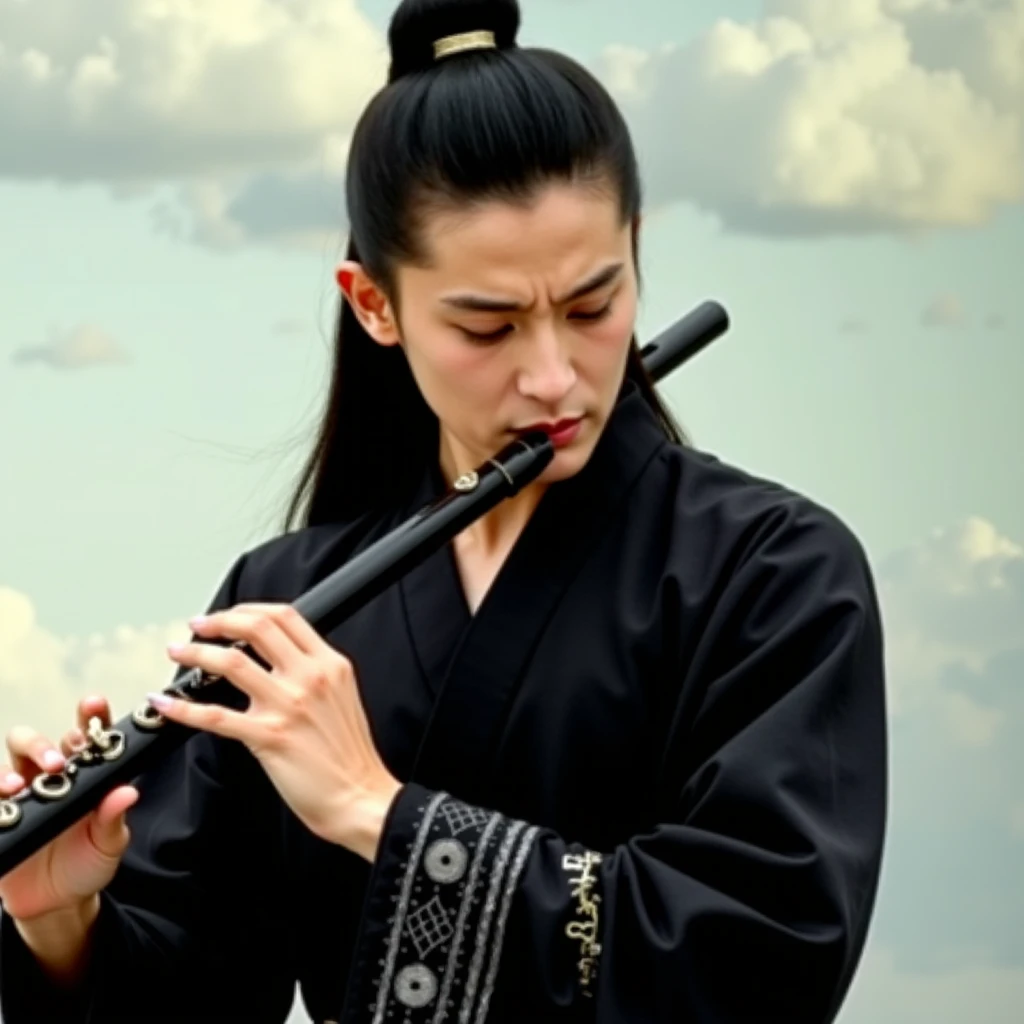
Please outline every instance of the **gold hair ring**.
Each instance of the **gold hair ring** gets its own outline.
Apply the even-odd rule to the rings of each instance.
[[[470,50],[490,48],[497,48],[495,33],[491,31],[474,31],[445,37],[434,42],[434,56],[435,60],[454,54]]]

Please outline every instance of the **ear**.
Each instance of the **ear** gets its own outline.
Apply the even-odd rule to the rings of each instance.
[[[398,330],[397,319],[394,315],[390,302],[384,292],[370,277],[361,264],[353,261],[343,261],[336,270],[336,280],[360,323],[369,336],[380,345],[390,346],[399,344],[401,340]]]

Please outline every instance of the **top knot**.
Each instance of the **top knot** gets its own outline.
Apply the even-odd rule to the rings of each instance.
[[[389,40],[391,55],[390,82],[409,74],[427,69],[461,54],[514,47],[520,23],[520,10],[517,0],[402,0],[392,18],[389,29]]]

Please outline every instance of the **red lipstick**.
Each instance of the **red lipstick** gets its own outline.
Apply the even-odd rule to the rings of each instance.
[[[535,431],[541,431],[548,435],[554,447],[559,448],[567,446],[578,436],[582,422],[582,417],[565,419],[552,423],[537,423],[517,432],[524,433]]]

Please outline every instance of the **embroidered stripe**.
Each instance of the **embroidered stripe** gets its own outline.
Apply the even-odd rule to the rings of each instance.
[[[416,834],[410,857],[406,867],[399,899],[387,948],[385,967],[379,983],[375,1002],[376,1010],[373,1019],[373,1024],[381,1024],[388,1001],[388,997],[397,957],[400,937],[404,927],[406,915],[410,906],[412,889],[427,835],[439,808],[448,795],[443,792],[435,794],[429,804]]]
[[[487,1009],[493,992],[501,956],[505,927],[516,887],[538,831],[537,827],[529,827],[517,852],[515,861],[504,889],[502,904],[497,924],[497,929],[491,952],[491,960],[476,1017],[476,1024],[481,1024],[486,1018]]]
[[[465,994],[459,1016],[459,1024],[466,1024],[472,1012],[472,1007],[488,947],[487,943],[494,909],[497,904],[498,892],[516,838],[524,826],[524,822],[515,822],[506,833],[492,871],[490,884],[477,935],[477,940],[466,986]]]
[[[469,878],[463,894],[455,935],[449,955],[438,1001],[437,1010],[431,1024],[440,1024],[446,1015],[447,1005],[456,973],[455,969],[457,958],[461,948],[465,930],[466,921],[470,912],[487,848],[497,826],[504,820],[501,815],[495,813],[490,818],[475,852]]]
[[[463,1024],[483,1020],[497,976],[505,929],[513,894],[538,829],[499,814],[464,804],[441,792],[428,803],[411,844],[409,860],[399,868],[400,890],[395,898],[397,905],[381,960],[383,968],[371,1007],[373,1024],[395,1019],[407,1024],[444,1024],[457,1018]]]

